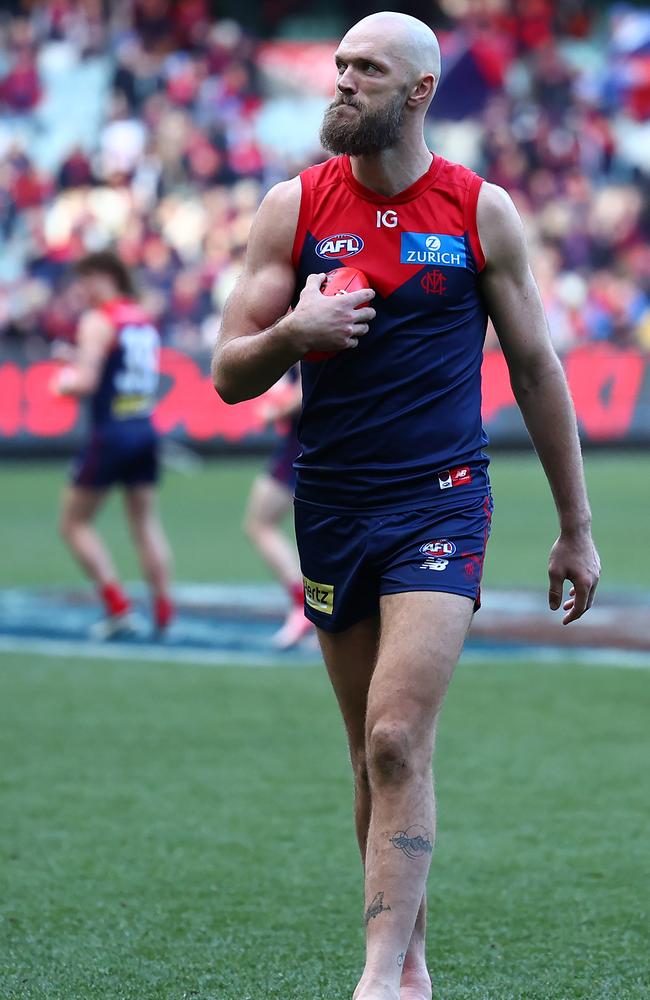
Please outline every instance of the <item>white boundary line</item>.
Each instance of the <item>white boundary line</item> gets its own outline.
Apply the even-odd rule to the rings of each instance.
[[[70,657],[80,659],[105,659],[117,661],[134,661],[218,667],[229,665],[247,667],[270,667],[277,666],[302,667],[315,664],[318,660],[309,658],[299,661],[271,652],[264,654],[237,651],[185,649],[160,645],[140,645],[121,643],[76,642],[54,639],[19,638],[0,635],[0,652],[28,653],[54,657]]]
[[[87,642],[83,643],[52,639],[22,638],[0,635],[0,652],[5,652],[82,659],[100,659],[214,667],[234,666],[248,668],[288,667],[298,669],[320,665],[320,658],[306,650],[303,659],[295,659],[279,653],[268,653],[215,650],[189,650],[161,645],[139,645]],[[620,669],[650,669],[650,653],[630,650],[524,646],[511,648],[479,649],[469,647],[462,655],[462,662],[469,663],[518,662],[553,665],[582,664]]]

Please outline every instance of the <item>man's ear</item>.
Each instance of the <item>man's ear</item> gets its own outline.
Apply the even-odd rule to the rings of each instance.
[[[438,81],[433,74],[426,74],[411,88],[407,102],[412,107],[416,107],[423,103],[429,103],[432,99],[435,93],[437,87]]]

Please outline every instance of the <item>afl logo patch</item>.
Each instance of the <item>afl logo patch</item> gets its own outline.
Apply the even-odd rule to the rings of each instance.
[[[454,543],[446,539],[442,539],[428,542],[422,545],[419,550],[424,555],[433,557],[450,556],[456,552],[456,547]]]
[[[358,235],[347,233],[343,233],[325,237],[319,241],[315,248],[315,253],[320,257],[324,259],[338,259],[350,257],[360,252],[364,246],[364,241]]]

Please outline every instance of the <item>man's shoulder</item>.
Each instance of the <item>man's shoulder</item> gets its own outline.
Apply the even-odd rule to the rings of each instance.
[[[527,249],[523,225],[513,201],[505,190],[497,185],[483,183],[477,205],[477,223],[480,239],[483,246],[486,259],[493,265],[497,265],[516,272],[527,259]]]
[[[126,298],[118,298],[102,304],[98,309],[105,320],[115,327],[130,325],[144,326],[152,324],[152,318],[139,302],[134,299]]]
[[[339,181],[341,176],[341,157],[335,156],[322,162],[309,166],[290,179],[282,181],[274,185],[267,193],[264,199],[267,208],[286,207],[300,200],[301,191],[306,187],[311,189]]]
[[[330,157],[326,160],[311,166],[300,172],[299,177],[303,186],[308,186],[312,188],[320,187],[339,182],[342,176],[342,164],[343,158],[339,155]]]
[[[471,168],[463,164],[449,160],[440,156],[436,156],[439,166],[435,176],[436,186],[460,187],[467,191],[473,184],[480,184],[484,183],[484,179]]]

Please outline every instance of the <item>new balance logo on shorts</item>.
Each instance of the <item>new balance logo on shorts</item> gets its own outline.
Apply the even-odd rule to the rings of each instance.
[[[461,466],[438,474],[439,488],[442,490],[471,483],[472,481],[471,469],[467,466]]]
[[[449,563],[449,559],[443,557],[453,555],[456,551],[456,545],[447,539],[439,539],[422,544],[419,550],[425,557],[424,562],[420,565],[420,569],[424,569],[438,571],[444,571],[447,567]]]

